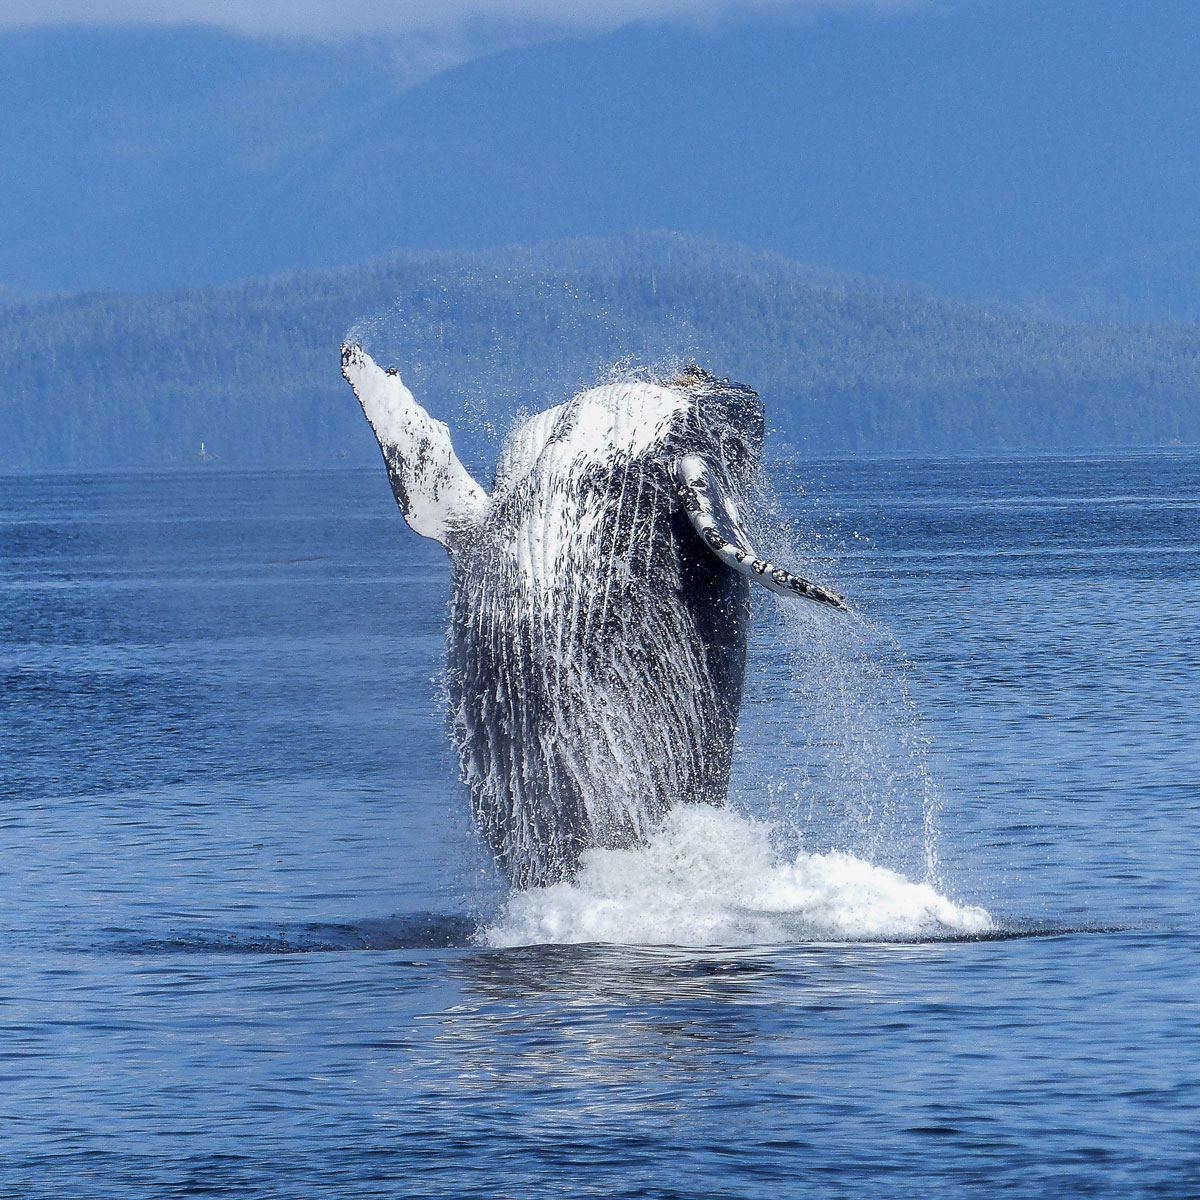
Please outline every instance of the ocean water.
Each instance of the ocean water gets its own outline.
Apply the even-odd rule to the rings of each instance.
[[[776,468],[762,526],[773,555],[847,592],[851,618],[760,598],[730,810],[678,812],[644,850],[592,855],[573,884],[509,898],[474,840],[442,726],[439,673],[448,572],[442,551],[402,526],[380,468],[242,474],[213,465],[168,473],[0,477],[0,1197],[498,1197],[1198,1197],[1200,1175],[1200,453],[1181,451],[1113,456],[824,460]]]

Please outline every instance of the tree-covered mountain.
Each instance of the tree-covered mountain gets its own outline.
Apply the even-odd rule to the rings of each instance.
[[[775,256],[696,237],[660,234],[613,240],[585,240],[475,254],[406,253],[344,269],[274,275],[234,285],[137,295],[97,294],[22,300],[0,307],[0,465],[8,468],[150,465],[186,460],[203,442],[226,462],[247,464],[321,461],[343,453],[366,461],[374,445],[339,371],[338,345],[348,331],[380,359],[395,364],[420,399],[453,425],[463,452],[479,461],[516,412],[540,408],[615,372],[638,370],[660,375],[689,360],[754,385],[764,398],[778,447],[790,443],[807,453],[865,450],[967,451],[998,447],[1104,447],[1200,441],[1200,329],[1191,326],[1109,327],[1036,320],[851,278],[839,279]]]

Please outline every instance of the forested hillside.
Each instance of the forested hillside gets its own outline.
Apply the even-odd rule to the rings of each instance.
[[[855,280],[828,277],[783,259],[704,239],[665,234],[471,254],[405,254],[342,270],[283,274],[230,286],[139,295],[97,294],[13,301],[0,306],[0,467],[157,465],[187,459],[203,442],[226,463],[252,464],[368,457],[374,445],[339,371],[338,345],[349,329],[378,357],[395,363],[421,400],[452,424],[467,456],[480,457],[515,410],[541,407],[618,369],[668,370],[686,359],[755,385],[765,400],[777,447],[792,442],[801,453],[859,450],[961,451],[1000,447],[1102,447],[1200,441],[1200,330],[1195,327],[1107,327],[1039,321]]]

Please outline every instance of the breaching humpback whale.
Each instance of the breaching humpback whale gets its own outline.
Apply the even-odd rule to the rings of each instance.
[[[843,598],[757,556],[740,515],[761,456],[764,414],[756,392],[692,366],[660,385],[631,380],[590,389],[528,420],[502,446],[490,495],[475,482],[454,454],[448,428],[420,407],[393,367],[383,371],[358,345],[344,345],[342,367],[378,440],[398,506],[413,531],[440,542],[449,553],[453,578],[446,661],[451,730],[476,822],[502,870],[515,886],[545,885],[571,875],[586,848],[634,845],[675,803],[725,803],[743,686],[751,583],[843,610]]]

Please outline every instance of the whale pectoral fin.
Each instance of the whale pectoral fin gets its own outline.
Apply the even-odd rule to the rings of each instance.
[[[342,373],[349,382],[380,445],[396,501],[408,525],[419,535],[437,540],[453,554],[455,540],[479,523],[488,502],[487,494],[468,473],[454,453],[447,425],[430,417],[401,381],[396,369],[382,370],[359,345],[342,345]]]
[[[716,556],[733,569],[781,595],[801,597],[848,612],[844,597],[758,557],[741,522],[736,503],[701,458],[689,454],[676,463],[677,490],[689,519],[699,535]]]

